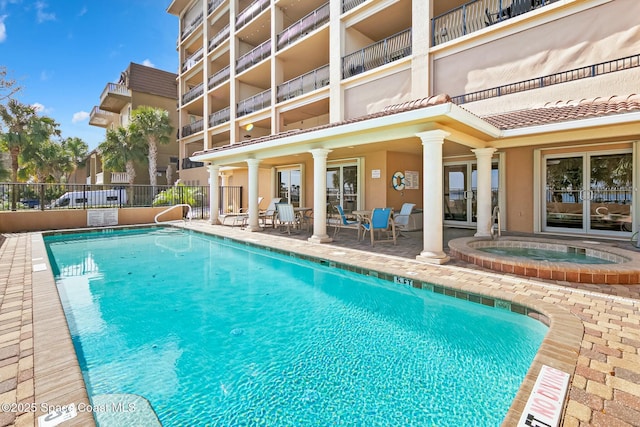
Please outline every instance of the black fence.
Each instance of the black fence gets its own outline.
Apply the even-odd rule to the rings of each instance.
[[[209,218],[209,186],[183,186],[117,185],[59,184],[0,183],[0,211],[14,211],[32,209],[47,210],[112,208],[164,206],[169,206],[181,203],[186,203],[192,206],[193,218]]]

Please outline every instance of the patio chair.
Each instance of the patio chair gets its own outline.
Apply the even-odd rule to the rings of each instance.
[[[363,230],[363,241],[368,231],[371,239],[371,245],[374,246],[376,241],[381,242],[392,242],[396,246],[396,234],[394,221],[392,220],[391,213],[392,209],[388,207],[386,208],[374,208],[371,214],[371,217],[365,217],[365,222],[360,224]],[[380,237],[383,232],[387,235],[387,239],[381,239]],[[376,231],[378,234],[378,239],[375,238]]]
[[[412,212],[415,205],[414,203],[404,203],[401,208],[400,212],[394,215],[393,220],[398,237],[402,234],[403,230],[405,232],[409,230],[410,215]]]
[[[259,221],[262,221],[262,226],[265,227],[267,226],[267,221],[270,220],[272,228],[275,228],[276,223],[275,222],[275,218],[277,213],[276,206],[282,199],[278,197],[272,199],[267,207],[264,211],[260,211],[259,216]]]
[[[339,222],[334,222],[334,231],[333,236],[334,238],[340,229],[344,228],[359,229],[359,221],[347,218],[342,206],[338,205],[336,207],[340,216]]]
[[[299,219],[295,213],[294,209],[292,204],[279,203],[275,206],[277,206],[277,216],[278,222],[280,226],[286,226],[287,234],[291,235],[291,227],[297,227],[299,224]]]
[[[237,211],[224,213],[218,216],[219,220],[222,225],[228,225],[227,219],[231,222],[231,226],[234,227],[237,225],[243,227],[246,225],[249,214],[248,208],[241,208]],[[258,197],[258,206],[263,201],[263,197]]]

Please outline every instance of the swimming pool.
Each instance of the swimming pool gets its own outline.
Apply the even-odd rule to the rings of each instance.
[[[331,424],[380,425],[497,425],[502,420],[547,330],[543,325],[525,316],[399,285],[200,234],[169,229],[149,229],[51,236],[45,238],[89,395],[128,393],[140,395],[149,400],[164,425],[242,425],[327,425]]]

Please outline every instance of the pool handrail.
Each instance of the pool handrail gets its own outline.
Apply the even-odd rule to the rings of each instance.
[[[159,217],[177,207],[188,207],[188,211],[186,217],[186,219],[182,217],[182,221],[186,221],[188,219],[190,223],[192,216],[192,209],[190,205],[185,203],[181,204],[178,204],[171,206],[157,214],[154,218],[154,222],[159,225],[160,221],[158,219]],[[167,221],[163,221],[166,222],[170,222],[181,221],[179,220],[171,220]]]
[[[495,206],[492,213],[491,222],[491,226],[490,231],[492,239],[501,237],[501,221],[500,210],[499,206]]]

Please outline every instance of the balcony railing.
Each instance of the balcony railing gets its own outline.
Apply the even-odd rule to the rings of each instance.
[[[230,26],[226,25],[223,29],[219,31],[216,35],[211,38],[208,44],[208,47],[209,51],[213,50],[229,37],[230,33]]]
[[[209,126],[212,127],[225,123],[230,121],[230,109],[231,108],[227,107],[223,109],[215,112],[209,115]]]
[[[303,75],[290,80],[278,86],[277,91],[277,98],[278,102],[293,98],[302,94],[314,91],[329,84],[329,65],[325,65]]]
[[[368,0],[343,0],[342,5],[342,12],[344,13],[354,8]]]
[[[182,137],[186,137],[201,131],[203,130],[204,123],[204,119],[200,119],[188,125],[182,127]]]
[[[266,90],[247,99],[243,100],[238,103],[237,116],[239,117],[261,110],[270,106],[271,104],[271,90]]]
[[[241,12],[238,15],[236,19],[236,29],[240,29],[263,11],[268,8],[270,4],[270,0],[256,0]]]
[[[412,54],[411,45],[412,33],[410,28],[348,55],[343,58],[343,78],[347,78],[408,56]]]
[[[202,22],[203,18],[203,14],[201,13],[184,27],[181,33],[181,39],[182,41],[188,37]]]
[[[103,99],[109,95],[118,95],[128,97],[132,96],[129,90],[126,85],[115,83],[108,83],[103,92],[101,99]]]
[[[185,72],[194,66],[203,58],[204,54],[204,50],[205,49],[201,48],[187,58],[183,63],[182,67],[182,71]]]
[[[238,58],[236,66],[236,72],[239,73],[243,71],[260,62],[271,55],[271,42],[272,41],[268,40],[263,43],[247,53]]]
[[[277,37],[277,49],[279,50],[288,45],[294,42],[305,35],[323,25],[329,21],[330,13],[329,3],[325,3],[324,5],[315,10],[281,32]]]
[[[183,158],[181,168],[182,170],[195,168],[202,167],[204,166],[204,162],[198,162],[192,161],[188,158]]]
[[[204,84],[200,83],[186,92],[183,96],[182,99],[182,103],[185,104],[199,97],[200,96],[204,93]]]
[[[530,11],[558,1],[559,0],[473,0],[432,19],[432,47],[463,36],[499,22],[521,15]]]
[[[101,109],[97,106],[94,106],[90,114],[90,124],[98,122],[101,124],[107,125],[110,122],[115,122],[119,118],[119,114],[108,111]]]
[[[208,3],[208,14],[210,14],[222,4],[226,0],[210,0]]]
[[[209,77],[208,82],[208,88],[211,89],[228,80],[230,76],[230,68],[231,67],[227,66]]]
[[[112,184],[123,183],[128,183],[128,176],[126,172],[111,172],[111,182]]]

